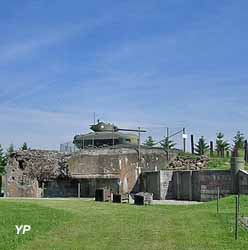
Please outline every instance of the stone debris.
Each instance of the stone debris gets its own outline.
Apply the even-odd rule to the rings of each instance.
[[[248,217],[241,217],[240,220],[241,225],[246,229],[248,229]]]
[[[169,163],[168,169],[175,170],[196,170],[207,169],[208,167],[209,158],[206,156],[182,156],[178,155],[173,161]]]
[[[142,171],[157,171],[166,167],[168,165],[166,152],[160,148],[142,148],[140,154],[140,163],[138,160],[138,152],[136,148],[127,148],[123,148],[93,149],[87,149],[71,154],[67,154],[56,151],[40,150],[26,150],[14,152],[10,157],[8,162],[6,178],[6,196],[19,197],[19,196],[28,197],[39,197],[43,195],[60,196],[73,196],[77,195],[78,189],[78,182],[80,181],[83,196],[91,196],[95,191],[95,187],[102,188],[109,186],[115,191],[119,191],[125,193],[137,187],[137,178]],[[171,159],[175,158],[178,153],[173,151],[169,153]]]
[[[22,151],[17,151],[12,154],[7,165],[11,166],[11,172],[13,172],[9,175],[15,177],[17,173],[21,174],[24,178],[18,180],[24,181],[22,180],[26,178],[31,179],[35,179],[41,182],[52,179],[69,177],[68,166],[67,162],[71,155],[69,154],[64,154],[56,151],[38,150],[26,150]]]

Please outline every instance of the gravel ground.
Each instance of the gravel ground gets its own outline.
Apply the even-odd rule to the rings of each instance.
[[[176,200],[153,200],[152,203],[154,205],[189,205],[202,204],[203,202],[194,201],[190,201]]]
[[[153,200],[152,203],[152,205],[189,205],[202,204],[203,202],[192,201],[174,200]],[[16,200],[53,200],[78,200],[78,198],[37,198],[19,197],[13,197],[9,198],[7,197],[3,197],[5,198],[0,198],[1,201],[1,199]],[[92,198],[80,198],[80,200],[85,201],[93,201],[96,199]],[[130,204],[133,204],[134,202],[131,198],[130,200]]]

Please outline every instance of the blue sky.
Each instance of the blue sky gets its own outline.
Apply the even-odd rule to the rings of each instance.
[[[75,133],[88,132],[88,126],[92,121],[94,111],[101,120],[113,122],[122,127],[134,128],[140,125],[149,131],[145,136],[152,135],[157,139],[162,136],[167,126],[173,131],[180,127],[186,126],[188,134],[193,133],[197,137],[203,135],[209,140],[214,139],[217,131],[222,130],[229,140],[238,129],[247,134],[248,109],[247,105],[248,81],[248,33],[247,29],[248,17],[247,13],[248,2],[244,0],[234,1],[199,0],[125,1],[64,1],[60,0],[46,1],[22,1],[1,1],[0,13],[0,143],[6,147],[13,142],[17,147],[25,141],[33,148],[57,149],[60,143],[70,141]]]

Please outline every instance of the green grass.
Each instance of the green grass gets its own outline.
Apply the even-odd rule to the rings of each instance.
[[[229,170],[231,166],[230,163],[230,159],[231,161],[230,157],[221,158],[216,156],[215,157],[211,157],[209,160],[208,167],[208,169],[223,170]]]
[[[208,165],[208,169],[223,170],[229,170],[231,167],[231,163],[230,165],[231,158],[229,157],[220,158],[222,157],[213,156],[215,157],[210,157],[209,163]],[[246,162],[244,168],[246,170],[248,170],[248,165]]]
[[[19,202],[9,201],[2,201],[1,199],[0,204],[0,249],[7,249],[5,250],[17,249],[17,247],[27,243],[31,241],[38,235],[51,230],[56,227],[60,226],[62,222],[70,221],[72,215],[64,210],[59,210],[47,207],[41,206],[37,204],[31,202],[17,201]],[[32,226],[31,232],[21,236],[17,236],[15,225],[25,225],[23,224]]]
[[[10,249],[27,250],[31,249],[78,250],[90,249],[109,250],[133,249],[162,250],[168,249],[175,250],[188,249],[192,250],[225,249],[247,249],[248,232],[240,228],[239,240],[235,242],[233,233],[234,211],[234,196],[220,200],[220,214],[216,215],[216,202],[212,202],[199,205],[183,206],[137,206],[125,204],[99,203],[92,201],[89,202],[77,200],[56,201],[50,200],[32,201],[28,200],[24,201],[18,201],[0,200],[0,233],[1,237],[0,246],[1,250]],[[18,237],[15,233],[15,224],[31,224],[32,228],[32,232]],[[242,197],[242,206],[241,213],[248,215],[248,201],[247,197]]]
[[[225,157],[221,157],[217,155],[216,151],[214,151],[213,156],[210,156],[210,155],[209,151],[207,155],[208,156],[210,160],[209,159],[208,169],[223,170],[229,170],[231,166],[230,164],[231,158],[231,157],[232,156],[227,157],[225,153]],[[239,150],[239,157],[245,158],[244,157],[245,153],[244,150]],[[248,163],[246,163],[244,167],[245,167],[245,170],[248,170]],[[231,155],[231,151],[230,154]]]

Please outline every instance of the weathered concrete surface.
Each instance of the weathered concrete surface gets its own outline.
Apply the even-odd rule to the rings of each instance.
[[[146,172],[142,174],[143,182],[143,190],[146,192],[153,193],[154,197],[154,199],[158,200],[175,199],[174,185],[175,181],[173,179],[174,173],[175,172],[166,170],[162,170],[160,171],[150,172]]]
[[[248,194],[248,172],[244,170],[240,170],[238,174],[239,188],[239,193],[242,194]]]
[[[221,197],[227,196],[232,193],[232,175],[231,171],[215,170],[190,171],[184,170],[176,171],[160,170],[162,171],[145,173],[143,176],[144,181],[143,190],[147,192],[152,192],[154,195],[154,199],[171,199],[184,200],[203,201],[207,201],[212,200],[217,198],[217,191],[219,187]]]
[[[164,168],[168,165],[166,152],[162,149],[142,148],[140,154],[141,158],[139,163],[137,149],[133,148],[118,148],[114,149],[89,149],[73,154],[65,154],[55,151],[33,150],[18,151],[12,154],[8,163],[7,171],[6,192],[6,196],[19,197],[41,197],[42,195],[54,197],[73,197],[78,195],[78,183],[80,183],[80,196],[93,197],[96,188],[108,188],[116,192],[120,191],[122,193],[131,192],[135,187],[139,187],[138,178],[141,173],[147,171],[156,171]],[[171,158],[176,157],[176,153],[171,152]]]
[[[113,193],[117,193],[119,188],[119,179],[111,179],[109,178],[105,179],[99,178],[101,179],[64,179],[66,180],[60,179],[55,180],[45,183],[45,189],[44,196],[47,197],[78,197],[79,194],[80,196],[81,197],[94,197],[95,195],[95,190],[100,188],[104,188],[111,191]]]
[[[53,179],[61,178],[65,178],[69,176],[67,162],[70,155],[62,154],[56,151],[34,150],[26,150],[24,151],[18,151],[12,154],[8,162],[7,168],[6,181],[6,195],[14,197],[40,197],[42,192],[41,186],[43,182]]]
[[[75,154],[68,162],[69,166],[69,171],[72,178],[83,179],[97,178],[112,179],[119,179],[119,192],[124,193],[131,192],[135,186],[139,176],[141,172],[152,171],[156,171],[165,168],[168,164],[167,160],[167,156],[165,151],[161,149],[149,149],[151,148],[141,150],[141,159],[139,164],[137,149],[129,148],[117,148],[119,149],[84,150]]]
[[[142,191],[144,192],[153,193],[153,195],[154,199],[158,200],[162,199],[160,192],[160,171],[152,171],[154,172],[149,172],[143,173],[141,177],[142,179]]]
[[[207,201],[217,199],[217,192],[219,186],[220,196],[224,197],[233,193],[232,177],[232,173],[231,171],[219,170],[206,170],[204,171],[193,171],[193,187],[195,191],[195,193],[193,196],[194,200]]]

